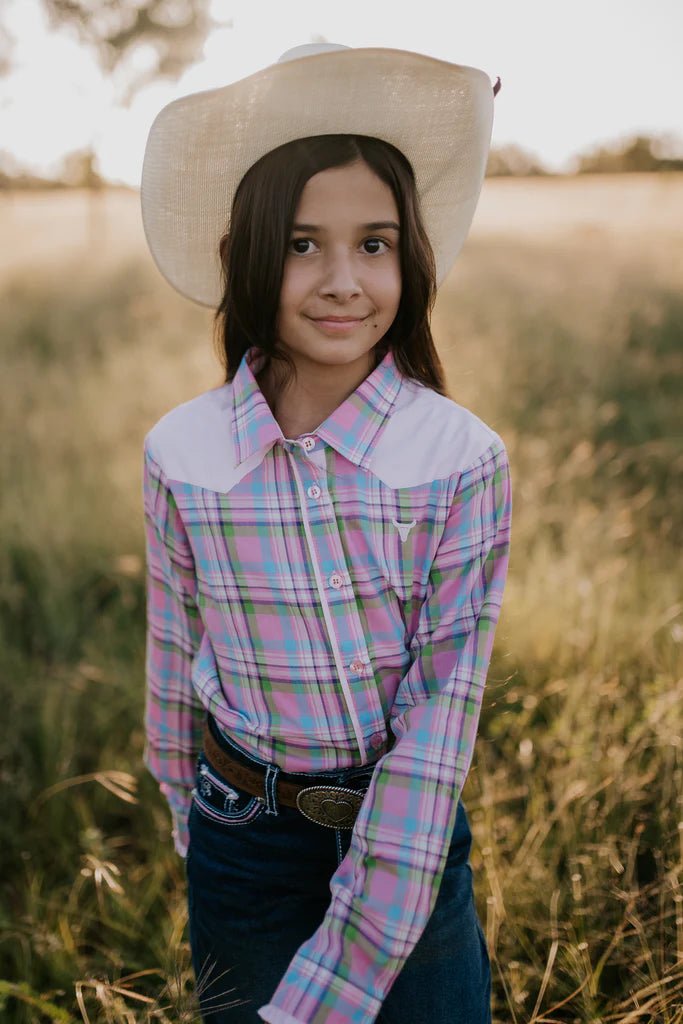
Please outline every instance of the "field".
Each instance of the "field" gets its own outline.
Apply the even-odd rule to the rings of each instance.
[[[495,427],[508,444],[514,481],[513,554],[474,763],[464,795],[474,833],[472,860],[477,900],[492,959],[495,1024],[683,1024],[683,748],[681,544],[683,325],[683,174],[571,180],[487,181],[471,236],[438,301],[433,324],[454,397]],[[2,323],[0,401],[0,667],[2,812],[0,816],[0,1019],[9,1024],[132,1024],[195,1021],[181,862],[171,848],[166,807],[141,765],[144,643],[144,587],[140,487],[142,437],[165,410],[221,380],[211,344],[211,315],[171,293],[147,257],[133,193],[112,192],[91,198],[78,193],[0,196]]]

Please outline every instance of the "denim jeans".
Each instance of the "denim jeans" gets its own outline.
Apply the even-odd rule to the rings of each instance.
[[[324,827],[306,819],[297,809],[279,805],[276,814],[267,814],[264,802],[233,786],[209,765],[203,753],[198,758],[196,788],[189,819],[190,843],[186,863],[192,957],[204,1024],[262,1024],[256,1010],[269,1001],[297,949],[319,927],[330,901],[329,881],[348,848],[351,832]],[[433,914],[384,1001],[377,1024],[490,1024],[490,966],[485,941],[473,903],[471,870],[468,860],[471,838],[464,805],[460,802],[444,875]],[[372,766],[315,774],[322,783],[354,787],[367,783]],[[221,744],[233,754],[237,750],[222,737]],[[312,786],[312,776],[301,777]]]

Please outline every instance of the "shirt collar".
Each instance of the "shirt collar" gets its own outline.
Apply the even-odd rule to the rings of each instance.
[[[318,436],[351,462],[365,470],[369,467],[373,457],[375,448],[388,421],[401,388],[402,377],[394,361],[393,355],[390,350],[378,365],[348,398],[327,418],[317,431]]]
[[[401,387],[402,377],[394,361],[393,354],[389,351],[379,364],[347,399],[334,411],[314,433],[355,465],[367,469],[371,463],[375,448],[390,416]],[[250,349],[243,358],[233,380],[233,435],[236,451],[236,463],[240,464],[256,452],[269,450],[283,435],[254,377],[262,364],[262,358],[256,349]]]
[[[254,376],[264,361],[257,349],[252,348],[245,353],[232,382],[232,430],[236,453],[236,464],[239,465],[256,452],[269,449],[277,440],[283,437],[282,432],[270,409]]]

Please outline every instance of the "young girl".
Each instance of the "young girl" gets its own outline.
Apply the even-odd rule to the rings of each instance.
[[[485,73],[400,51],[324,46],[297,48],[276,65],[231,86],[178,100],[161,112],[150,133],[143,174],[143,216],[150,248],[164,275],[185,295],[216,307],[227,382],[166,415],[146,438],[144,492],[148,545],[148,683],[146,760],[174,812],[176,849],[187,858],[191,954],[206,1024],[372,1024],[482,1024],[490,1019],[490,970],[484,938],[473,904],[468,823],[460,795],[470,764],[507,564],[510,512],[508,466],[502,442],[485,424],[445,396],[444,376],[428,326],[434,294],[466,236],[482,182],[491,129],[493,90]]]

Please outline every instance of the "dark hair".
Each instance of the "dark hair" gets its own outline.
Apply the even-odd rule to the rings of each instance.
[[[445,395],[444,372],[433,342],[429,320],[436,293],[434,255],[421,219],[413,169],[404,155],[395,146],[370,136],[329,134],[293,140],[267,153],[246,172],[234,196],[229,229],[219,242],[224,279],[224,294],[216,312],[216,341],[226,372],[226,382],[233,378],[245,352],[254,345],[270,359],[282,360],[293,369],[292,362],[278,345],[275,328],[286,253],[297,208],[306,183],[315,173],[363,160],[391,189],[399,211],[400,233],[399,238],[402,291],[396,318],[375,348],[377,364],[390,348],[401,373]]]

